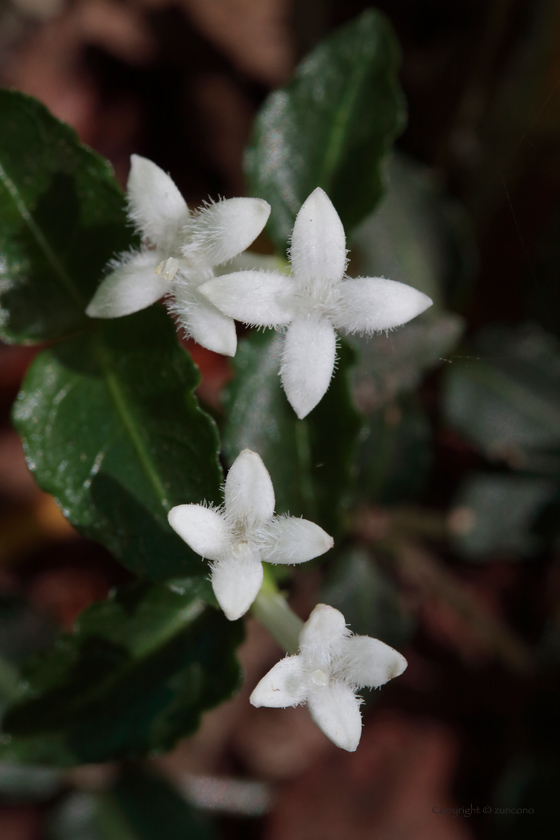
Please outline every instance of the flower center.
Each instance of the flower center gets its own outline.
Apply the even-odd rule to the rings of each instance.
[[[240,541],[235,544],[232,549],[232,556],[235,561],[244,562],[251,560],[252,554],[248,542],[244,541]]]
[[[174,278],[179,268],[179,260],[173,257],[171,257],[159,263],[155,270],[155,274],[161,275],[164,280],[171,282]]]
[[[326,686],[329,681],[329,674],[321,669],[315,669],[310,675],[310,679],[313,685],[320,687]]]
[[[296,306],[302,314],[320,314],[328,316],[335,310],[340,296],[340,292],[337,286],[319,286],[315,288],[311,288],[296,293]]]

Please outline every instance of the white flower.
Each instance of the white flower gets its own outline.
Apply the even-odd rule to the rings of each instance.
[[[258,683],[249,700],[254,706],[285,707],[306,703],[314,721],[336,745],[349,751],[356,750],[360,739],[362,723],[359,707],[361,702],[354,692],[361,687],[378,687],[404,672],[408,663],[401,654],[381,641],[365,636],[352,635],[346,627],[344,617],[338,610],[323,604],[318,604],[299,633],[300,655],[285,657]]]
[[[235,198],[210,204],[196,214],[192,214],[172,179],[156,165],[142,157],[133,154],[127,188],[129,215],[144,240],[140,251],[128,253],[112,265],[114,269],[102,282],[85,311],[92,318],[116,318],[136,312],[149,306],[165,295],[172,295],[172,301],[168,308],[177,315],[185,332],[203,346],[218,353],[233,356],[236,350],[236,334],[233,320],[215,308],[208,298],[200,295],[198,287],[214,276],[213,267],[225,263],[246,249],[263,229],[271,209],[266,201],[253,198]]]
[[[211,580],[215,595],[227,618],[233,620],[242,616],[255,600],[263,581],[262,561],[278,564],[295,564],[307,561],[321,555],[332,547],[333,539],[317,525],[306,520],[293,517],[274,516],[275,496],[270,476],[258,454],[245,448],[239,455],[230,469],[225,484],[223,511],[195,504],[177,505],[169,513],[168,518],[171,526],[196,553],[213,562]]]
[[[283,328],[289,325],[283,349],[281,376],[286,395],[299,418],[303,418],[318,404],[328,388],[334,368],[336,353],[336,327],[350,333],[371,333],[387,330],[405,323],[415,317],[431,305],[430,297],[405,284],[381,278],[344,278],[347,260],[344,229],[337,213],[325,192],[318,187],[304,203],[295,221],[291,244],[292,277],[287,277],[277,272],[244,271],[215,278],[201,286],[199,291],[226,315],[250,325]]]

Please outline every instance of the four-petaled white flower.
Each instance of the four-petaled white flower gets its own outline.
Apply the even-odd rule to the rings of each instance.
[[[291,243],[292,277],[275,272],[244,271],[223,275],[202,285],[199,291],[226,315],[250,325],[283,328],[288,326],[282,355],[281,376],[285,392],[298,417],[303,418],[318,404],[328,388],[335,364],[336,350],[336,328],[352,333],[371,333],[387,330],[406,323],[430,306],[432,302],[428,296],[405,284],[381,278],[345,278],[347,259],[344,229],[335,208],[324,191],[318,187],[304,203],[296,218]]]
[[[230,469],[225,483],[223,511],[201,505],[187,504],[174,507],[168,514],[170,525],[194,551],[212,562],[211,582],[217,599],[228,619],[235,620],[247,611],[257,596],[263,581],[262,561],[278,564],[296,564],[310,560],[329,550],[333,544],[332,538],[316,524],[298,517],[274,516],[275,496],[270,476],[258,454],[245,448],[239,455]]]
[[[213,267],[226,263],[246,249],[263,229],[270,213],[270,206],[266,201],[254,198],[235,198],[210,204],[193,215],[172,179],[156,165],[142,157],[133,154],[127,188],[129,215],[144,239],[140,252],[128,252],[112,264],[113,270],[103,281],[86,309],[86,313],[92,318],[116,318],[144,309],[167,294],[172,296],[169,308],[177,316],[186,333],[206,348],[225,355],[234,356],[236,349],[236,333],[233,319],[216,309],[209,299],[199,294],[199,286],[214,276]]]
[[[278,662],[259,683],[249,699],[254,706],[285,707],[306,703],[314,721],[336,745],[349,751],[355,751],[360,740],[362,723],[359,707],[361,702],[354,692],[361,687],[378,687],[404,672],[408,663],[401,654],[381,641],[365,636],[352,635],[346,626],[344,617],[338,610],[323,604],[318,604],[299,633],[299,655],[289,656]]]

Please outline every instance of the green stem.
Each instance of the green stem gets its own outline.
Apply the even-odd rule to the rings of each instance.
[[[252,612],[259,622],[264,626],[283,649],[289,654],[297,654],[299,650],[299,634],[304,622],[295,614],[288,604],[285,598],[280,592],[267,564],[263,564],[264,570],[264,577],[261,589],[252,607]]]

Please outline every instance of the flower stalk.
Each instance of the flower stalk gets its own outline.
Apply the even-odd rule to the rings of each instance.
[[[279,590],[271,570],[268,564],[263,564],[264,577],[263,583],[251,610],[256,619],[263,625],[274,639],[287,654],[293,655],[298,653],[299,647],[299,634],[303,626],[303,622],[290,607],[285,597]]]

